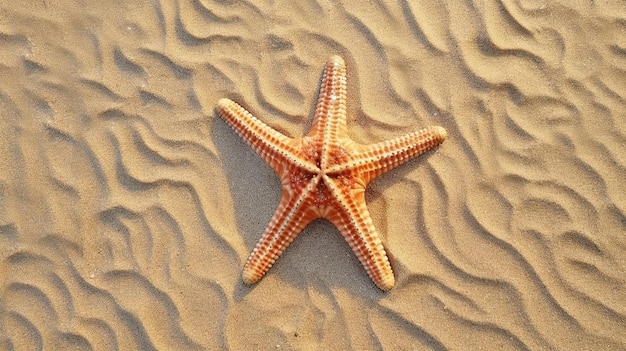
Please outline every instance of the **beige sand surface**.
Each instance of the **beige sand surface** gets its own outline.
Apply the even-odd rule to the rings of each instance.
[[[626,8],[623,1],[459,0],[439,1],[141,1],[1,0],[0,13],[0,349],[13,350],[133,350],[250,349],[525,350],[626,350]],[[397,286],[385,294],[375,287],[335,228],[325,220],[310,224],[258,285],[247,287],[239,275],[247,255],[261,235],[279,201],[280,185],[272,170],[213,112],[216,101],[224,96],[240,102],[268,124],[290,136],[302,136],[310,126],[323,64],[333,53],[343,56],[348,64],[349,132],[357,142],[370,143],[391,138],[431,125],[444,125],[450,136],[440,148],[381,177],[368,188],[367,201],[375,225],[383,237],[396,274]]]

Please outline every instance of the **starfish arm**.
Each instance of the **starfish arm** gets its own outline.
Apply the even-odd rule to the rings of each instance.
[[[328,159],[336,144],[337,139],[342,137],[347,136],[346,115],[346,95],[347,89],[346,68],[344,60],[338,56],[333,56],[328,61],[325,66],[319,93],[318,102],[316,108],[312,127],[307,136],[313,137],[322,148],[320,165],[323,167],[329,163]]]
[[[328,214],[326,218],[337,227],[339,231],[352,249],[372,280],[381,290],[386,291],[392,288],[395,283],[394,275],[385,250],[381,240],[373,224],[371,217],[367,208],[364,196],[365,189],[357,186],[357,189],[341,190],[341,185],[330,181],[329,186],[337,196],[338,201],[335,210]]]
[[[352,157],[352,161],[339,167],[334,167],[327,172],[343,171],[341,168],[358,168],[359,172],[367,184],[379,176],[411,160],[442,143],[447,138],[447,133],[445,129],[438,126],[434,126],[393,139],[369,145],[359,145],[357,153]]]
[[[260,280],[308,223],[319,217],[310,207],[308,201],[319,179],[312,179],[306,187],[299,194],[295,193],[289,188],[284,188],[280,203],[268,226],[262,236],[249,256],[242,272],[242,280],[247,284],[253,284]]]
[[[288,160],[310,171],[318,170],[314,165],[308,164],[300,157],[297,149],[299,142],[295,139],[289,138],[270,127],[255,117],[245,109],[233,101],[225,98],[219,100],[216,109],[218,113],[244,140],[262,159],[272,167],[277,173],[281,171],[282,167]]]

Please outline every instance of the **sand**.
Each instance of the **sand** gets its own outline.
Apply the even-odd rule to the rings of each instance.
[[[392,350],[626,350],[626,10],[623,1],[343,1],[193,1],[2,1],[0,10],[0,349],[243,350],[383,349]],[[376,288],[336,229],[324,219],[310,224],[259,284],[248,287],[240,279],[242,265],[272,216],[281,194],[277,175],[215,114],[214,105],[223,96],[237,101],[274,128],[293,138],[305,134],[310,126],[324,61],[337,53],[348,63],[349,135],[359,143],[374,143],[433,125],[445,126],[450,136],[438,149],[375,180],[365,193],[369,209],[389,253],[398,283],[386,294]]]

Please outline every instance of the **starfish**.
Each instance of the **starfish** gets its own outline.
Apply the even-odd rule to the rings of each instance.
[[[358,144],[348,136],[346,122],[346,68],[344,60],[338,56],[333,56],[327,62],[323,75],[312,127],[309,133],[301,138],[290,138],[269,127],[235,102],[225,98],[219,100],[216,111],[279,176],[282,187],[282,196],[277,209],[264,233],[247,260],[242,273],[242,279],[247,285],[259,281],[307,224],[318,218],[325,218],[335,225],[356,255],[371,279],[381,290],[386,291],[394,286],[395,278],[383,244],[373,224],[365,202],[365,189],[370,182],[384,173],[412,159],[443,142],[447,135],[446,129],[438,126],[427,128],[389,140],[369,145]]]

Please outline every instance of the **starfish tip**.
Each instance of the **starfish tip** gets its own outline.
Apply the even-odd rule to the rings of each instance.
[[[246,269],[244,269],[242,273],[242,279],[245,284],[250,285],[254,284],[255,283],[260,279],[254,271]]]
[[[382,291],[387,291],[393,288],[395,284],[395,278],[393,274],[390,275],[386,277],[381,281],[376,284]]]
[[[216,106],[218,110],[222,108],[226,107],[232,104],[233,102],[233,101],[227,98],[221,98],[217,103],[217,105]]]
[[[442,140],[446,139],[448,134],[446,130],[442,127],[438,126],[433,127],[433,129],[440,138]]]
[[[337,55],[330,56],[329,63],[332,63],[336,65],[345,65],[345,61],[344,60],[341,56]]]

